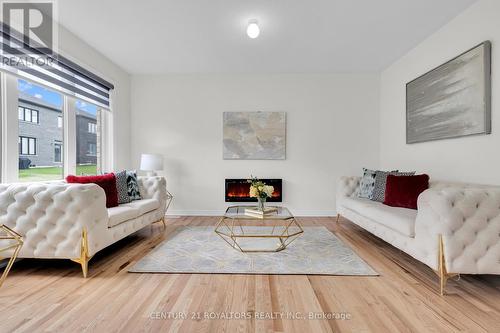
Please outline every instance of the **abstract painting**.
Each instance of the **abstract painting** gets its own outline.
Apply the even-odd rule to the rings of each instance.
[[[479,134],[491,134],[491,43],[486,41],[442,65],[410,82],[406,86],[406,143],[414,143]]]
[[[251,160],[280,160],[285,159],[286,141],[286,116],[285,112],[223,112],[223,159]]]

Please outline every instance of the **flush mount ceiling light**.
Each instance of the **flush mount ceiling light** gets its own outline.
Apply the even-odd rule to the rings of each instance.
[[[247,34],[249,38],[254,39],[258,37],[260,33],[260,29],[258,25],[258,21],[255,19],[251,19],[253,20],[249,20],[247,28]]]

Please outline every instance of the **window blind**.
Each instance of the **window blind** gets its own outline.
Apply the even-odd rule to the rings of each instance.
[[[114,85],[88,70],[68,59],[46,48],[36,46],[39,44],[2,22],[0,25],[1,34],[0,39],[0,51],[1,69],[40,83],[48,85],[63,92],[68,93],[77,97],[98,105],[109,108],[110,104],[110,91],[114,89]]]

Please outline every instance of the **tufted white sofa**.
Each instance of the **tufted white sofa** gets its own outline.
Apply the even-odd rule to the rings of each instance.
[[[430,187],[419,196],[416,210],[387,206],[381,203],[358,197],[360,177],[342,177],[339,182],[337,196],[337,213],[427,265],[436,271],[441,279],[441,293],[443,293],[447,277],[458,274],[500,274],[500,187],[458,183],[431,182]]]
[[[150,224],[164,219],[167,199],[166,180],[162,177],[138,177],[140,192],[143,199],[106,209],[106,198],[102,188],[94,184],[69,184],[64,182],[0,184],[0,224],[4,224],[22,235],[24,244],[18,255],[19,258],[58,258],[71,259],[81,264],[84,276],[87,276],[87,263],[94,254],[108,246]],[[0,248],[6,247],[5,241],[0,241]]]

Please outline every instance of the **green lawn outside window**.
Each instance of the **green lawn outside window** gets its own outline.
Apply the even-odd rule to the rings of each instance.
[[[37,167],[27,169],[19,170],[19,181],[25,182],[34,181],[38,181],[59,180],[63,178],[62,167]],[[76,170],[76,175],[94,175],[97,173],[97,169],[96,165],[77,165]]]

